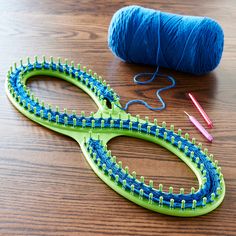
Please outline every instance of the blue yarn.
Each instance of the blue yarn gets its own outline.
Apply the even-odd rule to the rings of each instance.
[[[146,102],[142,100],[137,99],[135,100],[130,100],[130,101],[126,103],[125,107],[120,109],[127,110],[129,106],[135,103],[143,104],[144,106],[153,111],[160,111],[166,108],[166,105],[164,101],[160,95],[161,92],[169,89],[175,87],[176,83],[173,77],[164,75],[160,73],[159,72],[159,65],[156,70],[153,74],[151,73],[140,73],[134,76],[134,82],[141,85],[147,84],[153,82],[156,78],[157,77],[163,77],[169,80],[172,84],[163,88],[159,89],[156,91],[156,95],[158,99],[161,103],[161,106],[156,108],[152,107]],[[140,80],[138,79],[144,77],[151,77],[151,79],[144,81],[138,81]]]
[[[157,66],[157,69],[150,80],[143,82],[138,81],[139,84],[144,84],[152,81],[159,76],[165,77],[172,82],[172,86],[168,86],[168,88],[174,87],[175,83],[173,78],[169,76],[164,76],[158,73],[159,66],[168,68],[197,75],[204,74],[211,71],[216,68],[220,61],[223,52],[224,38],[223,30],[217,22],[209,18],[205,17],[187,16],[168,13],[145,8],[138,6],[129,6],[121,9],[116,12],[113,17],[110,24],[108,34],[108,45],[112,52],[122,60],[127,62]],[[152,108],[152,110],[161,110],[165,108],[165,104],[159,93],[167,88],[157,91],[157,96],[162,104],[160,108]],[[132,100],[125,105],[126,110],[130,104],[136,102],[142,103],[150,109],[151,107],[143,101],[137,100]],[[148,75],[142,73],[137,77]],[[135,82],[138,82],[135,77]]]

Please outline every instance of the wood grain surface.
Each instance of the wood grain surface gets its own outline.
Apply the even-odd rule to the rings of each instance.
[[[236,63],[236,32],[235,28],[236,16],[236,0],[196,0],[118,1],[114,0],[82,1],[73,0],[63,1],[9,0],[0,2],[0,84],[1,88],[0,99],[1,114],[0,119],[0,235],[171,235],[236,235],[236,155]],[[193,136],[213,153],[220,164],[225,177],[227,190],[225,200],[219,208],[207,215],[195,218],[179,218],[162,215],[142,208],[123,198],[108,187],[93,172],[83,156],[79,147],[75,141],[33,123],[16,110],[9,102],[4,91],[4,82],[9,66],[20,59],[38,54],[66,58],[87,66],[105,78],[121,97],[121,103],[125,104],[129,99],[143,98],[153,106],[157,106],[154,94],[156,89],[167,84],[163,79],[157,80],[150,85],[140,86],[133,84],[132,78],[137,72],[153,71],[154,68],[123,63],[112,55],[107,46],[107,30],[113,13],[120,8],[131,4],[137,4],[148,7],[181,14],[207,16],[214,18],[222,25],[225,33],[225,44],[223,57],[220,66],[213,72],[204,76],[194,76],[169,70],[162,69],[163,73],[173,75],[177,81],[177,87],[164,93],[163,97],[167,103],[167,109],[161,112],[152,112],[139,105],[133,105],[130,109],[131,114],[139,114],[143,117],[147,116],[172,124]],[[166,190],[171,184],[176,192],[183,186],[188,192],[191,186],[197,186],[196,177],[179,159],[167,151],[154,144],[132,138],[121,137],[110,141],[109,147],[117,158],[141,175],[154,179],[154,186],[163,183]],[[31,79],[28,85],[37,94],[47,102],[79,111],[96,111],[96,106],[88,96],[70,84],[54,78],[37,77]],[[192,91],[214,122],[214,128],[210,131],[214,137],[214,142],[208,145],[202,137],[190,124],[183,112],[185,110],[204,123],[201,117],[186,96],[188,91]]]

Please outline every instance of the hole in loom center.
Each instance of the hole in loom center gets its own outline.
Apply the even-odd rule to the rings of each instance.
[[[55,77],[45,76],[32,76],[27,81],[27,87],[34,93],[35,97],[38,97],[40,101],[44,100],[45,106],[50,103],[55,110],[55,106],[59,106],[62,113],[64,108],[68,108],[68,113],[71,113],[72,110],[75,110],[78,115],[81,111],[85,111],[85,114],[88,115],[92,112],[96,112],[98,110],[97,106],[90,96],[81,89],[74,85],[68,82],[61,79]]]
[[[111,102],[106,98],[105,97],[107,107],[110,109],[112,108]]]
[[[129,166],[129,172],[136,171],[137,177],[139,180],[141,176],[145,176],[145,183],[149,185],[149,180],[154,180],[154,188],[158,188],[159,184],[163,184],[163,190],[168,192],[170,185],[174,188],[174,193],[179,193],[180,188],[184,188],[186,193],[190,192],[191,186],[198,190],[198,179],[189,167],[182,161],[176,156],[172,153],[164,148],[154,143],[135,138],[125,137],[121,136],[113,139],[108,143],[108,150],[111,150],[112,155],[116,156],[117,162],[122,160],[122,167]]]

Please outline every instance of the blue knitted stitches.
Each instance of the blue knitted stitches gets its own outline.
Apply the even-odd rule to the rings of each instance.
[[[141,189],[144,192],[142,197],[148,199],[151,193],[153,194],[152,201],[158,203],[161,195],[163,198],[163,204],[170,206],[170,200],[173,199],[174,203],[173,207],[181,207],[181,201],[185,199],[185,208],[191,208],[193,200],[197,201],[196,205],[200,207],[203,203],[203,197],[207,197],[207,202],[211,202],[211,196],[213,192],[217,197],[217,189],[220,185],[220,178],[216,168],[206,155],[196,146],[172,131],[160,126],[131,121],[129,118],[121,121],[123,122],[122,128],[125,130],[129,130],[132,132],[139,132],[144,134],[148,134],[158,139],[164,139],[165,141],[170,143],[188,156],[192,161],[197,163],[199,170],[203,164],[204,166],[200,173],[205,177],[207,181],[196,193],[190,194],[176,194],[163,192],[155,189],[141,182],[129,175],[115,163],[111,159],[103,148],[99,141],[89,138],[87,145],[88,149],[91,148],[93,153],[96,153],[95,163],[99,164],[100,168],[104,163],[106,166],[105,173],[112,169],[111,179],[115,180],[118,175],[118,184],[122,185],[125,180],[126,184],[124,188],[130,191],[133,184],[134,188],[134,193],[139,194]],[[100,92],[100,95],[107,99],[111,102],[115,102],[117,98],[111,89],[110,91],[107,86],[103,84],[98,80],[94,79],[91,75],[67,65],[51,63],[39,63],[38,62],[25,66],[21,66],[11,73],[9,81],[11,86],[11,89],[19,103],[37,116],[62,124],[67,120],[67,125],[71,126],[100,128],[102,125],[109,132],[112,121],[113,132],[120,130],[121,119],[115,118],[99,118],[80,116],[73,114],[69,115],[55,111],[50,108],[46,108],[33,99],[27,92],[26,86],[22,83],[20,73],[27,73],[33,70],[50,69],[59,71],[73,77],[74,79],[79,80],[89,88],[92,89],[91,82],[97,87]],[[100,160],[100,165],[98,162],[98,157]],[[190,154],[194,152],[194,156]]]
[[[118,184],[122,185],[124,180],[127,182],[125,188],[131,192],[131,185],[134,185],[134,193],[139,194],[141,188],[144,192],[143,197],[149,200],[149,194],[152,193],[153,195],[153,201],[159,203],[160,196],[163,196],[163,204],[169,206],[170,202],[170,199],[174,199],[174,207],[181,207],[181,201],[185,199],[185,208],[192,208],[192,204],[193,200],[197,200],[197,206],[203,205],[203,197],[207,197],[207,202],[211,202],[211,194],[214,193],[217,197],[217,188],[219,185],[219,175],[216,170],[216,169],[208,159],[206,155],[198,148],[189,142],[178,136],[169,131],[169,137],[174,135],[178,141],[182,141],[184,146],[188,146],[189,151],[194,151],[196,154],[192,161],[195,162],[196,156],[200,158],[200,163],[203,163],[206,171],[207,182],[204,184],[203,188],[199,189],[196,193],[190,194],[172,194],[160,191],[145,184],[139,181],[135,178],[128,174],[114,162],[112,160],[104,149],[100,142],[100,141],[90,138],[87,144],[87,149],[93,151],[90,153],[96,153],[96,158],[95,163],[99,159],[100,163],[99,167],[102,168],[102,165],[105,164],[107,169],[103,170],[108,174],[109,170],[112,170],[111,178],[115,181],[117,174],[119,177]],[[161,129],[159,138],[163,137],[163,131],[166,129]],[[178,144],[175,142],[175,147]],[[123,126],[127,129],[128,127]],[[189,156],[189,152],[187,155]],[[150,134],[154,135],[153,133]]]
[[[58,70],[72,76],[74,78],[80,80],[90,88],[91,83],[97,87],[97,91],[99,91],[101,96],[111,102],[116,102],[116,97],[113,91],[108,89],[106,85],[103,85],[100,81],[95,79],[90,75],[80,70],[73,68],[70,66],[61,64],[49,63],[47,62],[41,63],[37,63],[31,64],[30,63],[26,66],[22,66],[16,69],[10,76],[10,83],[15,93],[15,95],[20,102],[20,104],[26,107],[30,106],[30,112],[35,112],[35,116],[41,116],[40,111],[42,112],[43,118],[48,119],[50,113],[51,121],[56,121],[56,115],[60,116],[59,117],[59,123],[64,124],[65,118],[66,116],[68,119],[68,125],[73,125],[73,118],[76,118],[76,126],[81,126],[82,119],[86,118],[85,117],[70,115],[65,114],[57,112],[49,108],[46,108],[30,98],[26,92],[24,86],[20,80],[20,73],[24,74],[35,69],[41,70],[42,68],[46,70],[49,69]],[[92,121],[88,120],[88,124]],[[23,103],[24,100],[24,105]]]

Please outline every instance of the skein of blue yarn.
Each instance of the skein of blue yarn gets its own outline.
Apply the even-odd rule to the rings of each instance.
[[[209,18],[205,17],[187,16],[168,13],[145,8],[138,6],[129,6],[121,9],[116,12],[113,17],[110,24],[108,34],[108,44],[113,53],[124,61],[134,63],[145,64],[159,66],[194,74],[204,74],[211,71],[216,68],[220,61],[223,52],[224,38],[223,30],[217,22]]]

